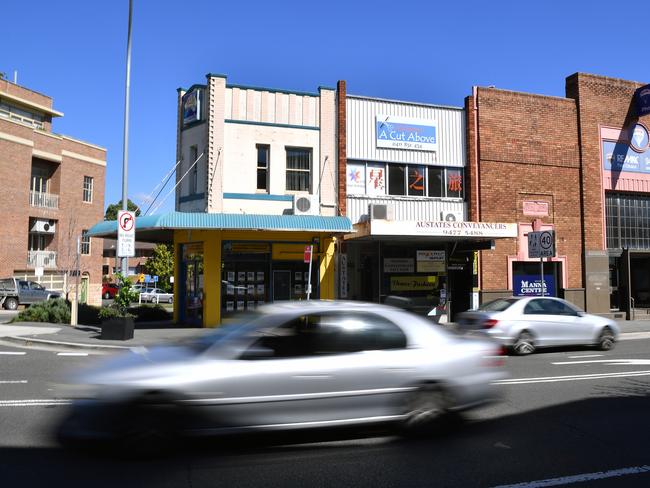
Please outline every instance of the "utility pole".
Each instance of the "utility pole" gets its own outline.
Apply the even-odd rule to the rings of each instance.
[[[125,96],[124,132],[123,139],[123,160],[122,183],[122,210],[128,210],[127,182],[128,176],[128,142],[129,120],[129,105],[130,83],[131,48],[132,12],[132,7],[133,1],[129,0],[128,32],[127,45]],[[121,269],[124,276],[128,276],[128,257],[123,257],[121,263]]]

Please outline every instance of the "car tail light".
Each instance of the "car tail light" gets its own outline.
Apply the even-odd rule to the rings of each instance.
[[[500,347],[494,351],[488,351],[486,355],[483,358],[482,364],[486,367],[500,367],[504,366],[505,362],[505,356],[506,356],[504,347]]]
[[[482,325],[484,329],[488,329],[492,328],[498,324],[498,320],[490,319],[483,321]]]

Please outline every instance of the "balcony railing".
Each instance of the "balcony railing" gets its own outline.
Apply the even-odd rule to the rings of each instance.
[[[42,192],[30,191],[30,205],[33,207],[38,207],[52,209],[59,209],[59,195],[47,193]]]
[[[57,253],[54,251],[28,251],[28,267],[42,267],[47,269],[56,268],[56,261]]]

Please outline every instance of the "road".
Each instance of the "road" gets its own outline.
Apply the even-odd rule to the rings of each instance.
[[[334,431],[311,439],[283,437],[218,441],[188,446],[164,459],[135,461],[59,449],[48,434],[53,422],[64,412],[64,406],[57,403],[57,394],[51,383],[67,370],[80,368],[96,358],[78,351],[23,349],[0,345],[0,476],[3,486],[31,486],[56,485],[75,486],[237,487],[278,486],[467,487],[522,486],[650,486],[650,451],[646,445],[650,436],[650,339],[621,341],[613,351],[603,353],[591,350],[542,352],[528,357],[509,357],[506,364],[512,378],[500,384],[506,399],[501,403],[472,413],[464,423],[427,439],[403,439],[385,432],[358,436]],[[555,482],[534,483],[557,478]]]

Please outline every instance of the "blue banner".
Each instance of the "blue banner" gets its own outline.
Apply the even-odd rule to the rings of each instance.
[[[602,149],[603,167],[605,170],[621,172],[622,171],[642,173],[650,173],[650,139],[647,131],[644,126],[640,124],[636,124],[629,135],[629,142],[622,140],[617,142],[604,140],[602,142]]]
[[[386,115],[377,115],[376,120],[376,141],[377,147],[418,150],[433,151],[437,150],[437,123],[435,120],[427,121],[429,120],[410,119]]]
[[[540,275],[513,275],[513,296],[541,296],[541,292],[542,288]],[[556,296],[556,288],[555,279],[553,274],[544,274],[544,296]]]

